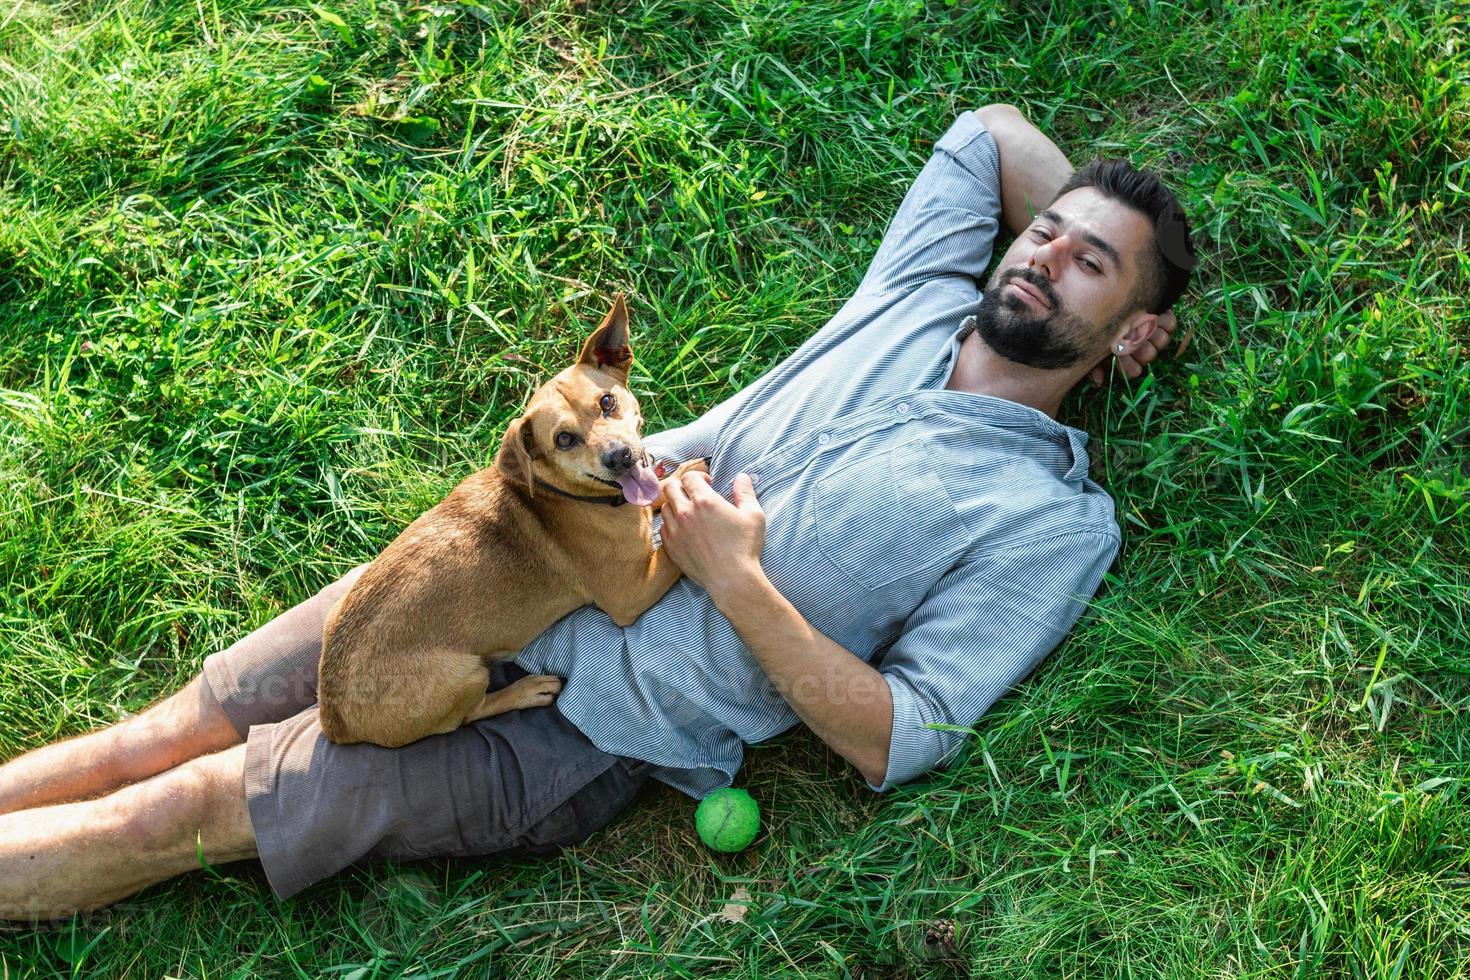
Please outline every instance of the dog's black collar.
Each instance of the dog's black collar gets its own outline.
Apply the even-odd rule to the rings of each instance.
[[[578,501],[601,504],[605,504],[612,507],[620,506],[627,502],[625,497],[621,494],[613,496],[589,495],[578,495],[570,493],[543,481],[535,481],[536,486],[548,489],[564,497]]]

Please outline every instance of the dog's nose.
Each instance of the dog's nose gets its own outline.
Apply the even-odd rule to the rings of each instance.
[[[611,472],[618,474],[626,473],[634,469],[635,461],[631,448],[624,446],[619,446],[604,452],[601,458],[603,465]]]

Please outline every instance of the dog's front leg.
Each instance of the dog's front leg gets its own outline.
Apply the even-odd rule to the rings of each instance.
[[[632,588],[596,598],[594,603],[611,617],[619,627],[628,627],[645,611],[662,598],[682,574],[661,545],[635,575],[635,583]],[[661,492],[651,508],[656,511],[663,506],[665,498],[662,488],[690,472],[708,473],[708,459],[696,458],[680,464],[674,472],[661,480]]]
[[[636,583],[633,587],[614,596],[599,597],[595,604],[610,616],[618,627],[628,627],[645,611],[663,597],[682,574],[663,546],[655,550]]]

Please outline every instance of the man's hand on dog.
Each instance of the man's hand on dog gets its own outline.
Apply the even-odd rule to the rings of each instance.
[[[750,477],[742,473],[735,479],[732,490],[733,501],[727,501],[713,489],[708,473],[690,472],[665,484],[661,537],[668,554],[684,575],[703,587],[713,596],[746,583],[760,573],[766,523],[765,514],[756,497]]]
[[[1110,360],[1115,361],[1127,378],[1136,379],[1141,376],[1149,363],[1156,359],[1165,347],[1170,343],[1178,325],[1174,312],[1170,309],[1159,315],[1157,325],[1152,335],[1135,350],[1129,354],[1106,357],[1091,369],[1088,376],[1095,387],[1105,385]],[[1188,332],[1175,351],[1175,357],[1187,347],[1190,337]]]

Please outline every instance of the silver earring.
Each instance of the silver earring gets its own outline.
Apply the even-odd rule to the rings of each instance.
[[[1120,343],[1115,345],[1117,353],[1122,353],[1125,349],[1123,344]]]

